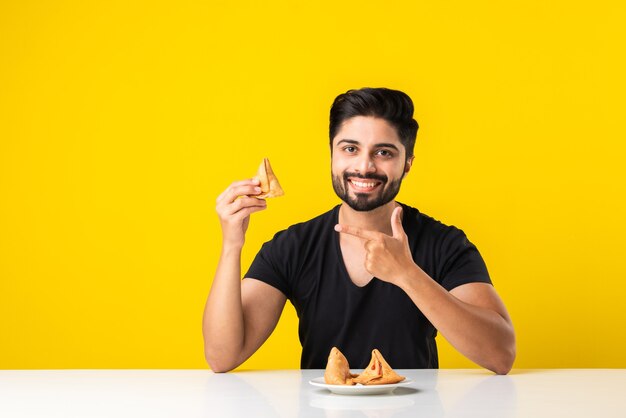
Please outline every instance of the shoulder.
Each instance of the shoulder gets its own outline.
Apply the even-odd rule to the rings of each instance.
[[[406,207],[406,212],[409,216],[405,229],[409,238],[409,243],[417,262],[430,276],[449,290],[461,284],[472,282],[480,282],[491,283],[487,269],[483,259],[475,245],[469,241],[464,231],[453,225],[448,225],[411,207]]]
[[[415,208],[403,204],[403,210],[408,217],[407,219],[403,219],[403,226],[408,237],[410,245],[414,253],[423,253],[431,259],[436,264],[440,265],[446,261],[449,257],[453,257],[457,254],[469,250],[476,250],[475,245],[469,241],[464,231],[458,227],[453,225],[449,225],[421,212]]]
[[[422,239],[430,238],[437,242],[440,242],[452,240],[465,239],[465,233],[459,228],[453,225],[448,225],[438,220],[433,217],[419,211],[418,209],[402,203],[398,202],[403,208],[403,223],[408,231],[419,234]]]

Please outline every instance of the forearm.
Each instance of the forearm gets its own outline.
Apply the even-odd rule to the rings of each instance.
[[[206,304],[203,319],[203,330],[206,360],[214,371],[227,371],[237,366],[239,355],[243,351],[245,337],[244,318],[241,294],[241,246],[227,246],[222,248],[222,251],[216,272]]]
[[[433,280],[423,270],[417,267],[398,282],[400,286],[439,332],[461,353],[476,363],[499,374],[506,374],[512,366],[515,355],[515,338],[513,328],[510,320],[494,310],[469,304],[457,298]]]

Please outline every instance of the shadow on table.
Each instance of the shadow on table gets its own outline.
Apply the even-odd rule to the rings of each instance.
[[[473,411],[475,415],[484,418],[506,418],[516,416],[517,394],[515,383],[512,378],[507,375],[491,375],[481,380],[467,389],[459,400],[451,404],[449,408],[446,408],[446,417],[464,417],[468,416],[468,411]]]
[[[242,417],[250,416],[259,417],[295,417],[299,415],[303,380],[301,373],[285,373],[279,370],[245,371],[217,374],[211,374],[207,382],[207,391],[221,394],[218,400],[220,413],[215,415],[227,417],[233,416]]]

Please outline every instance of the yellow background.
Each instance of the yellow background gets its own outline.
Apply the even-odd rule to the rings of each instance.
[[[205,368],[200,321],[220,249],[220,230],[214,206],[216,196],[232,181],[253,176],[263,156],[269,156],[287,195],[269,202],[269,209],[252,217],[242,264],[245,271],[261,244],[279,230],[327,210],[338,202],[331,188],[327,129],[329,108],[336,94],[364,86],[385,86],[403,90],[413,97],[420,126],[414,166],[398,198],[447,224],[459,225],[482,252],[496,286],[511,312],[518,336],[517,367],[626,367],[625,294],[625,174],[624,79],[625,11],[621,1],[398,2],[233,2],[221,1],[133,2],[0,1],[0,368]],[[299,368],[300,350],[293,307],[289,304],[278,327],[268,342],[241,368]],[[440,337],[441,367],[472,367]]]

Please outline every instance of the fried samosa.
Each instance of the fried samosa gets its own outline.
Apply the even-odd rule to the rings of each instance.
[[[372,352],[372,357],[370,362],[366,369],[358,376],[351,380],[355,383],[359,383],[365,385],[377,385],[397,383],[403,381],[405,377],[398,375],[385,360],[379,350],[375,349]]]
[[[267,198],[283,196],[284,192],[279,183],[272,169],[268,158],[265,157],[258,170],[257,177],[260,181],[261,194],[254,196],[260,198]]]
[[[325,384],[338,385],[352,385],[356,384],[351,379],[358,376],[350,372],[349,364],[346,358],[337,347],[333,347],[329,355],[327,364],[324,375]]]

